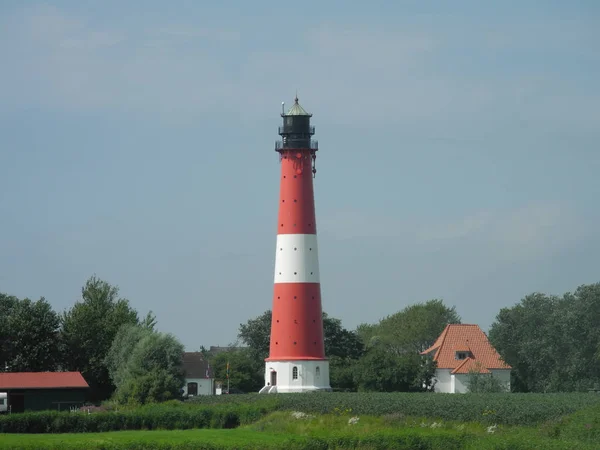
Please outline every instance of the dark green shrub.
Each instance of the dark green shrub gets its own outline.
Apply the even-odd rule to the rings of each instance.
[[[414,417],[426,417],[445,420],[452,420],[490,424],[532,425],[567,415],[594,404],[600,405],[600,397],[583,393],[553,394],[519,394],[513,393],[467,394],[379,393],[331,393],[257,395],[213,396],[190,402],[190,404],[217,405],[243,403],[263,407],[267,410],[295,410],[311,413],[332,413],[338,410],[352,409],[352,414],[360,414],[378,416],[397,414]]]
[[[255,421],[268,412],[263,408],[250,405],[226,405],[206,407],[199,406],[193,407],[186,407],[182,404],[178,406],[172,405],[149,405],[135,409],[127,409],[122,411],[100,412],[89,414],[85,412],[58,412],[52,411],[16,414],[0,416],[0,433],[74,433],[137,430],[211,428],[232,428]]]

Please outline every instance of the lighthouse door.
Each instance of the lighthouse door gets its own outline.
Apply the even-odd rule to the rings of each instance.
[[[277,372],[275,371],[271,371],[270,374],[271,381],[271,385],[274,386],[277,384]]]

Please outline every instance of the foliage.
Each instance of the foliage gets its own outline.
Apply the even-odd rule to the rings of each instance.
[[[270,335],[272,314],[270,310],[267,311],[255,318],[249,320],[244,324],[240,324],[239,328],[238,337],[250,350],[252,356],[261,361],[268,357],[270,344]]]
[[[484,374],[475,370],[473,370],[468,373],[466,382],[469,393],[499,393],[506,392],[506,388],[500,380],[492,374]]]
[[[141,431],[112,433],[76,434],[56,436],[48,435],[22,435],[10,436],[0,447],[6,449],[31,449],[42,450],[59,448],[63,450],[91,450],[95,449],[110,450],[187,450],[191,449],[204,450],[246,449],[253,450],[285,450],[343,448],[348,449],[387,449],[392,448],[402,450],[414,449],[431,450],[455,450],[465,448],[464,444],[469,441],[469,436],[452,430],[409,429],[386,431],[360,436],[348,429],[334,432],[303,435],[288,435],[276,432],[268,433],[257,433],[250,429],[221,430],[153,431]]]
[[[0,433],[82,433],[129,430],[180,429],[203,428],[231,428],[254,422],[268,411],[257,405],[221,405],[206,407],[198,405],[190,407],[180,402],[170,404],[155,404],[115,411],[99,412],[88,414],[84,411],[74,413],[52,411],[34,412],[6,415],[0,415]]]
[[[229,375],[229,382],[231,389],[236,389],[245,392],[257,392],[264,384],[264,379],[263,375],[264,369],[264,363],[262,359],[257,359],[254,352],[248,348],[243,348],[239,349],[233,348],[229,351],[221,352],[210,358],[210,362],[215,379],[224,383],[224,388],[227,384],[227,373],[226,375],[227,362],[230,366]]]
[[[600,283],[580,286],[574,293],[567,293],[560,297],[537,293],[531,294],[522,299],[520,303],[510,308],[501,308],[489,333],[490,340],[506,362],[513,367],[512,390],[524,392],[556,392],[585,391],[600,384],[600,360],[597,355],[600,344],[600,329],[597,325],[597,317],[600,317]]]
[[[116,387],[115,398],[118,402],[142,404],[149,402],[158,402],[178,398],[185,379],[182,367],[182,356],[185,348],[173,335],[157,332],[145,320],[144,325],[137,325],[125,324],[119,329],[106,358],[106,363],[110,376]]]
[[[11,337],[11,332],[9,326],[9,319],[16,304],[18,303],[19,299],[15,297],[0,293],[0,371],[4,371],[9,362],[12,358],[14,348]]]
[[[430,389],[435,371],[435,365],[431,358],[421,357],[419,353],[432,345],[448,323],[460,323],[460,318],[453,307],[449,308],[440,300],[435,299],[409,306],[398,312],[383,319],[376,325],[361,324],[357,331],[367,349],[364,355],[357,364],[355,380],[360,391],[413,391]]]
[[[35,302],[28,299],[19,300],[13,297],[5,297],[2,301],[6,315],[0,321],[3,330],[0,335],[4,335],[4,363],[8,364],[9,370],[14,372],[35,371],[51,371],[56,369],[59,363],[60,353],[59,334],[60,322],[59,317],[48,302],[43,297]]]
[[[303,414],[296,411],[284,411],[267,414],[256,410],[250,416],[242,417],[236,412],[210,412],[214,420],[209,420],[206,415],[194,416],[185,413],[203,408],[199,406],[189,407],[169,403],[169,407],[152,408],[152,412],[164,415],[162,421],[148,413],[148,407],[137,419],[129,418],[129,412],[111,414],[128,416],[121,421],[143,431],[124,430],[120,432],[56,434],[4,434],[0,448],[39,449],[163,449],[306,449],[346,448],[367,449],[436,449],[453,450],[498,449],[525,450],[534,449],[565,450],[575,448],[583,450],[596,450],[598,440],[597,430],[591,432],[594,422],[582,435],[579,429],[580,419],[586,416],[587,411],[583,410],[549,426],[536,427],[495,425],[489,426],[481,423],[411,417],[396,413],[378,417],[365,415],[356,416],[349,408],[333,414]],[[98,415],[70,414],[81,418],[79,429],[97,415],[96,423],[115,424]],[[54,427],[61,425],[70,413],[56,414],[52,423]],[[196,420],[202,429],[190,429],[190,424]],[[182,429],[173,432],[172,427],[177,420]],[[573,425],[576,429],[575,435],[570,431]],[[222,430],[229,427],[237,428],[232,430]],[[155,427],[161,423],[167,427]]]
[[[336,357],[351,360],[355,360],[361,357],[364,353],[364,346],[362,341],[355,331],[350,331],[344,328],[340,319],[331,317],[324,311],[322,315],[323,319],[325,353],[328,357]]]
[[[365,356],[359,360],[356,366],[355,374],[354,378],[361,391],[371,391],[388,392],[403,391],[405,392],[422,390],[421,367],[422,358],[417,353],[407,353],[399,355],[394,353],[390,353],[386,347],[382,345],[378,345],[369,349]]]
[[[472,421],[490,424],[525,425],[532,425],[563,416],[592,405],[600,405],[600,396],[580,393],[548,394],[521,394],[515,393],[495,394],[469,394],[465,395],[451,394],[407,393],[403,392],[389,393],[372,392],[346,393],[333,392],[329,393],[316,392],[305,394],[250,394],[246,395],[198,397],[188,402],[192,404],[198,403],[202,405],[241,404],[250,404],[254,406],[263,406],[271,410],[295,410],[304,412],[325,414],[333,412],[335,408],[351,409],[354,414],[377,416],[400,413],[407,416],[447,420]]]
[[[104,399],[109,397],[114,388],[111,382],[105,360],[114,339],[122,324],[138,324],[138,314],[129,304],[128,300],[118,297],[118,288],[93,276],[86,283],[82,290],[82,301],[78,302],[69,310],[64,313],[62,319],[62,326],[63,340],[65,347],[65,368],[69,370],[81,371],[91,389],[91,400],[95,401]]]
[[[124,383],[128,376],[128,363],[135,348],[141,340],[152,332],[148,327],[141,326],[134,324],[124,324],[117,332],[105,359],[105,363],[111,379],[113,383],[117,388]]]
[[[419,353],[430,347],[448,324],[462,323],[454,307],[448,307],[444,305],[442,300],[434,299],[423,303],[418,303],[408,306],[402,310],[381,320],[378,326],[371,330],[386,346],[388,350],[401,355],[407,351]]]
[[[600,403],[581,410],[575,413],[550,422],[545,424],[544,431],[547,436],[554,438],[560,438],[592,443],[597,444],[600,440]]]
[[[357,390],[357,384],[355,375],[360,368],[360,360],[349,358],[345,358],[337,356],[329,356],[330,385],[334,391],[352,392]]]

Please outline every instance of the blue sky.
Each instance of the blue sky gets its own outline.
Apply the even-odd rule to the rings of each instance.
[[[413,303],[437,297],[456,307],[463,320],[488,329],[499,309],[534,291],[560,294],[584,283],[599,282],[600,197],[600,4],[594,1],[417,2],[413,1],[330,2],[76,1],[33,2],[3,0],[0,5],[0,291],[23,297],[45,297],[61,312],[79,299],[81,287],[92,273],[116,285],[142,315],[153,309],[161,330],[175,333],[190,350],[233,342],[240,324],[271,307],[278,193],[278,158],[273,149],[282,101],[291,104],[297,88],[302,105],[313,115],[320,147],[315,185],[324,309],[350,328],[377,320]]]

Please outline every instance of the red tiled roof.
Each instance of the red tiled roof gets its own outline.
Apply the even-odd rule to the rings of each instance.
[[[455,369],[451,371],[451,374],[468,374],[472,370],[479,372],[477,373],[487,374],[492,373],[488,369],[479,364],[475,359],[469,357],[464,359],[462,363],[458,365]]]
[[[478,325],[464,324],[448,324],[432,346],[428,349],[422,352],[423,355],[433,353],[433,358],[437,363],[437,367],[441,369],[452,369],[457,371],[451,373],[468,373],[469,369],[478,367],[478,362],[482,368],[481,373],[486,373],[486,369],[511,369],[511,366],[502,361],[501,357],[490,343],[486,335]],[[466,351],[470,352],[469,358],[462,360],[457,360],[455,354],[458,351]]]
[[[6,373],[0,373],[0,389],[29,389],[52,388],[88,388],[89,386],[83,377],[80,372],[8,372]]]

